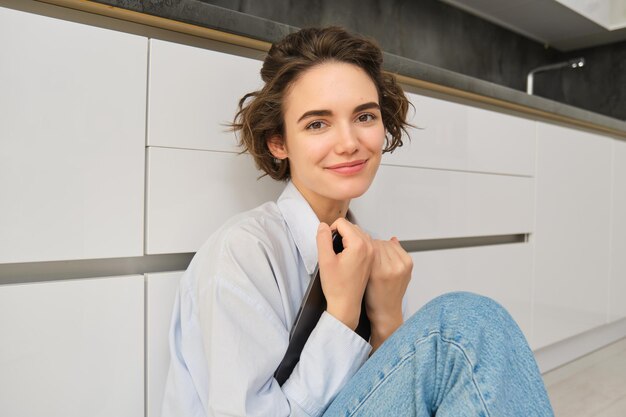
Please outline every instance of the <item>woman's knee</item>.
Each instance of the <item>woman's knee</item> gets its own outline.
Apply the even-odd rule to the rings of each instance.
[[[519,328],[507,310],[500,304],[491,298],[471,292],[460,291],[446,293],[431,300],[418,311],[416,320],[420,321],[423,329],[424,321],[429,322],[431,330],[436,327],[444,331],[461,330],[475,332],[490,329],[496,331],[502,329],[518,331]]]
[[[492,298],[472,292],[464,291],[457,291],[445,293],[431,300],[427,304],[432,304],[447,311],[461,311],[469,314],[470,316],[483,315],[490,317],[495,314],[499,315],[503,313],[509,314],[504,307]]]

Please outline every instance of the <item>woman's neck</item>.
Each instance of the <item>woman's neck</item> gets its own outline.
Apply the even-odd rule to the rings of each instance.
[[[316,194],[310,193],[305,189],[301,189],[295,185],[313,210],[320,222],[323,222],[329,225],[335,222],[338,218],[342,217],[345,218],[349,207],[350,200],[334,200],[328,199]]]
[[[346,216],[349,204],[349,201],[341,202],[332,201],[334,202],[326,202],[326,204],[319,204],[314,205],[309,202],[315,213],[320,221],[330,225],[336,221],[339,217],[345,218]]]

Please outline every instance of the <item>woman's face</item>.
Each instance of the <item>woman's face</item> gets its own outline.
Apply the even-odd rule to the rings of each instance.
[[[317,65],[304,73],[288,88],[284,101],[285,138],[275,138],[268,143],[274,156],[280,159],[288,158],[292,181],[312,206],[318,204],[326,205],[333,202],[345,202],[364,194],[373,180],[380,163],[385,136],[376,86],[363,69],[353,64],[330,62]]]

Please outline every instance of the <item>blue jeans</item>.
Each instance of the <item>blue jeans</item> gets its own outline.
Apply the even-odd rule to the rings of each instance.
[[[374,353],[332,402],[323,416],[342,417],[422,417],[426,416],[449,417],[541,417],[554,416],[543,382],[532,352],[518,326],[505,309],[492,299],[467,292],[455,292],[442,295],[429,302],[408,320]]]

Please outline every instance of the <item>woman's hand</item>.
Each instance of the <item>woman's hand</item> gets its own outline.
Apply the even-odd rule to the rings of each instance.
[[[374,246],[371,238],[357,226],[343,218],[339,218],[330,226],[321,222],[317,234],[317,240],[319,267],[322,289],[327,301],[327,311],[336,318],[355,331],[358,324],[361,310],[361,304],[370,274],[372,260],[374,252]],[[341,253],[335,254],[333,248],[331,227],[337,230],[341,236],[344,248]]]
[[[373,240],[374,250],[371,272],[366,292],[366,305],[368,317],[371,323],[372,333],[370,342],[375,350],[403,323],[402,310],[402,300],[410,280],[413,265],[412,258],[401,246],[397,238],[393,237],[389,241],[379,240]]]

